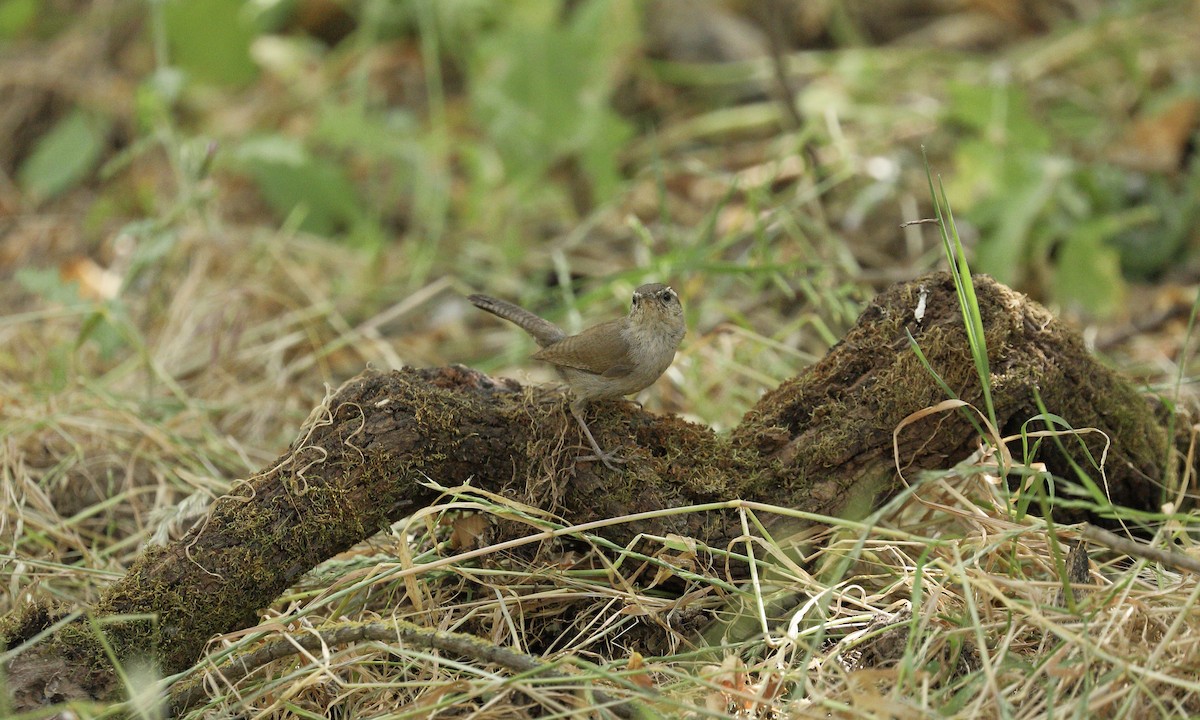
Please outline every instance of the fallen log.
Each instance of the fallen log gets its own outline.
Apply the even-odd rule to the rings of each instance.
[[[466,482],[557,514],[572,524],[671,507],[738,498],[767,502],[827,516],[864,515],[901,487],[893,456],[893,433],[912,413],[946,400],[946,394],[908,345],[911,333],[931,366],[960,399],[982,408],[982,392],[967,345],[951,276],[939,272],[889,289],[871,303],[848,334],[822,360],[764,396],[727,436],[671,416],[654,416],[629,403],[597,403],[588,422],[602,445],[631,460],[617,471],[577,458],[582,439],[560,390],[493,379],[464,367],[367,372],[347,382],[312,414],[296,441],[274,464],[233,487],[181,541],[146,552],[89,612],[100,623],[70,622],[14,657],[6,671],[15,711],[75,698],[108,698],[119,692],[115,673],[92,628],[102,624],[107,642],[118,659],[151,657],[163,673],[180,672],[197,661],[210,637],[253,625],[258,613],[311,568],[438,499],[428,477],[448,487]],[[1039,412],[1035,398],[1077,428],[1097,427],[1108,439],[1107,489],[1114,504],[1155,511],[1164,501],[1163,479],[1174,477],[1191,422],[1168,423],[1162,406],[1090,356],[1079,337],[1037,304],[984,276],[975,281],[989,349],[992,391],[1001,434],[1013,434]],[[964,413],[946,413],[905,427],[895,441],[907,470],[948,467],[974,452],[980,439]],[[623,545],[639,533],[684,535],[718,546],[743,532],[733,511],[666,515],[609,526],[596,531]],[[15,648],[57,622],[61,614],[34,603],[11,615],[0,627],[7,648]],[[1067,443],[1065,455],[1053,447],[1041,458],[1057,476],[1071,476],[1071,462],[1084,463],[1080,443]],[[1065,509],[1058,521],[1088,519],[1087,510]],[[1094,457],[1100,457],[1101,436],[1084,437]],[[924,297],[924,314],[913,312]]]

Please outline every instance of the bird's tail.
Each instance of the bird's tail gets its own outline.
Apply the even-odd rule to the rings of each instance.
[[[520,327],[533,337],[540,347],[547,347],[563,339],[566,335],[558,326],[514,304],[485,295],[474,294],[466,298],[476,306],[513,323]]]

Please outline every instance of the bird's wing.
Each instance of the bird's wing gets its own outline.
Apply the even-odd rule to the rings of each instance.
[[[592,327],[577,335],[568,337],[534,354],[532,358],[554,364],[612,378],[618,378],[629,374],[633,368],[633,363],[626,350],[626,344],[620,333],[622,320],[615,320]]]

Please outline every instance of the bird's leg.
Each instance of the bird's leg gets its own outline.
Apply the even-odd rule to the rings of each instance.
[[[583,410],[586,405],[586,400],[581,399],[577,399],[571,403],[570,409],[572,414],[578,422],[589,442],[595,454],[594,458],[591,456],[587,456],[577,459],[599,459],[609,470],[617,470],[612,463],[623,463],[625,460],[604,452],[600,448],[597,442],[594,438],[584,418]]]

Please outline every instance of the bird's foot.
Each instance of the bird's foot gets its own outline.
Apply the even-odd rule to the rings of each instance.
[[[574,459],[578,462],[587,462],[599,460],[607,468],[614,471],[618,469],[614,464],[623,464],[628,462],[628,458],[624,458],[608,453],[593,454],[578,456]]]

